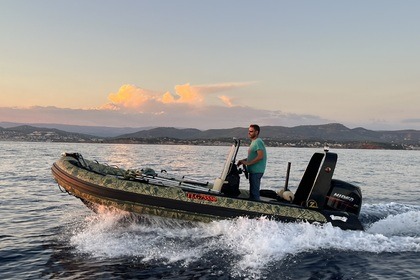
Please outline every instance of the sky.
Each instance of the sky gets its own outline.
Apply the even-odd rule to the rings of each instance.
[[[374,130],[420,129],[420,1],[360,0],[351,1],[319,0],[281,1],[216,0],[208,1],[182,0],[135,0],[77,0],[67,1],[45,0],[0,0],[0,122],[45,123],[119,127],[148,127],[152,126],[187,127],[202,129],[244,127],[252,123],[287,127],[333,123],[340,123],[350,128],[362,127]]]

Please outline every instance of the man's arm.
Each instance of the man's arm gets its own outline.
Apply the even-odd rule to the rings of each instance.
[[[247,159],[241,160],[239,160],[237,165],[239,166],[243,164],[243,165],[248,166],[248,165],[252,165],[260,161],[264,158],[264,154],[263,150],[257,150],[257,155],[253,160],[249,161],[245,160]]]

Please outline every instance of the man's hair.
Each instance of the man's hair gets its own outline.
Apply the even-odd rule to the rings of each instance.
[[[255,124],[251,124],[250,127],[251,127],[256,131],[258,132],[258,136],[260,132],[260,128],[259,125]]]

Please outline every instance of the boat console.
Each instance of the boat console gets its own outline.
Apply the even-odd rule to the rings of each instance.
[[[275,199],[279,201],[288,202],[296,205],[305,207],[349,212],[358,215],[360,212],[362,200],[362,194],[360,188],[350,183],[332,178],[334,173],[338,155],[325,148],[324,153],[314,153],[310,160],[301,180],[294,194],[287,188],[288,184],[288,175],[286,179],[285,189],[278,192],[271,190],[261,190],[260,192],[262,199],[267,198]],[[226,196],[237,197],[241,194],[239,189],[240,179],[239,175],[245,171],[237,168],[235,162],[237,153],[240,146],[240,140],[235,139],[225,163],[221,176],[217,178],[212,190],[220,192]],[[286,197],[282,194],[288,192]]]

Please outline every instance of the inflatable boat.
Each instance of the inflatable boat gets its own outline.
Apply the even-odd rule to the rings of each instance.
[[[236,156],[241,142],[235,139],[227,157],[221,175],[212,182],[203,182],[170,175],[164,170],[157,172],[151,168],[137,169],[124,169],[84,158],[80,153],[65,153],[52,165],[52,174],[59,186],[66,192],[80,199],[94,211],[98,205],[113,207],[141,215],[154,215],[185,220],[209,222],[214,220],[234,218],[242,216],[252,218],[265,217],[283,222],[305,222],[321,224],[330,223],[334,226],[347,230],[364,230],[359,218],[362,201],[362,195],[359,187],[341,180],[333,179],[333,175],[337,160],[337,154],[327,151],[314,153],[295,192],[291,192],[288,187],[288,171],[285,186],[280,190],[260,190],[261,197],[259,201],[249,200],[249,191],[240,188],[240,179],[241,173],[246,175],[246,169],[238,168],[235,164]]]

